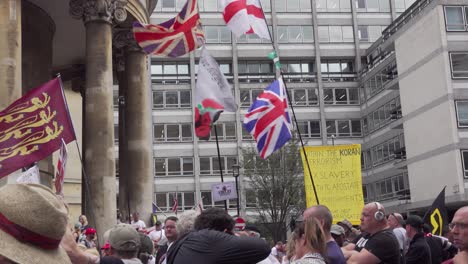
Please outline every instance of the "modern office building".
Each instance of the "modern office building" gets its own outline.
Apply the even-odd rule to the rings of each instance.
[[[449,1],[423,0],[416,2],[400,0],[261,0],[283,68],[284,78],[297,116],[300,132],[308,145],[345,144],[362,143],[362,168],[364,196],[366,201],[380,201],[391,211],[419,211],[428,206],[446,184],[447,204],[454,207],[467,202],[468,135],[464,128],[468,126],[468,36],[467,30],[468,1]],[[201,197],[204,205],[224,206],[222,202],[213,202],[211,198],[211,184],[221,182],[215,140],[201,141],[194,136],[193,106],[197,67],[200,50],[179,58],[171,59],[154,56],[151,61],[151,75],[153,102],[154,201],[165,214],[171,213],[175,193],[181,210],[192,209]],[[235,113],[223,113],[217,125],[225,181],[234,181],[232,165],[242,162],[241,149],[252,146],[253,139],[242,127],[243,116],[257,95],[276,78],[272,61],[266,57],[272,50],[272,43],[252,35],[235,38],[226,26],[217,0],[199,0],[199,8],[206,38],[206,48],[216,59],[232,86],[239,111]],[[153,25],[174,17],[186,1],[182,0],[159,0],[151,19]],[[255,190],[250,189],[241,167],[240,180],[242,213],[256,207]],[[235,213],[236,201],[228,201],[229,208]]]

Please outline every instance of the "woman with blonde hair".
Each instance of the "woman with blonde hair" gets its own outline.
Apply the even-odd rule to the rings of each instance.
[[[286,255],[283,257],[282,264],[288,264],[293,263],[291,262],[295,260],[295,244],[298,237],[296,233],[296,232],[293,231],[291,235],[291,236],[287,242],[286,247]]]
[[[326,264],[325,258],[326,254],[326,243],[325,236],[317,219],[313,217],[307,217],[305,221],[296,228],[295,232],[297,235],[295,246],[295,261],[291,262],[293,264]]]

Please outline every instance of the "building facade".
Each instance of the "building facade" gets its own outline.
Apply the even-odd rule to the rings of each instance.
[[[423,211],[445,186],[448,206],[457,206],[466,202],[468,152],[464,144],[467,110],[468,106],[466,84],[462,79],[467,77],[466,7],[459,1],[453,5],[446,1],[361,0],[296,0],[292,1],[266,0],[261,2],[282,64],[284,80],[290,93],[298,121],[299,130],[307,145],[348,144],[362,143],[362,168],[364,197],[366,201],[380,201],[391,211]],[[211,185],[221,181],[215,140],[201,141],[194,136],[193,106],[199,50],[188,55],[175,59],[152,57],[151,64],[153,135],[155,202],[164,215],[170,213],[176,194],[180,210],[192,209],[201,198],[205,206],[223,206],[222,202],[213,202],[211,198]],[[252,35],[235,38],[224,23],[218,1],[199,0],[199,8],[206,38],[206,48],[216,59],[231,85],[239,110],[235,113],[223,113],[217,125],[225,181],[233,181],[232,164],[243,164],[242,149],[253,146],[253,139],[242,127],[243,116],[257,95],[277,77],[272,61],[266,57],[272,50],[272,43]],[[160,0],[151,18],[153,25],[174,17],[184,4],[184,0]],[[242,215],[256,207],[255,191],[249,188],[248,179],[244,178],[241,167],[240,180]],[[235,215],[236,201],[228,201],[229,211]]]

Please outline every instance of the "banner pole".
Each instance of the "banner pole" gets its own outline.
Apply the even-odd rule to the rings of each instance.
[[[305,146],[300,132],[294,108],[291,100],[289,91],[287,86],[285,82],[284,81],[284,76],[281,67],[276,67],[277,71],[279,71],[284,85],[288,100],[289,106],[290,106],[293,117],[294,123],[295,123],[298,130],[298,134],[299,138],[302,148],[305,161],[306,159],[307,169],[309,173],[311,183],[314,193],[317,204],[320,204],[319,201],[318,197],[314,180],[312,176],[312,171],[311,171],[307,153],[305,150]],[[278,53],[274,44],[273,38],[264,13],[263,8],[261,4],[261,1],[259,1],[260,5],[263,15],[264,21],[267,26],[268,31],[270,38],[270,42],[275,53],[278,64],[279,62],[279,58]],[[274,64],[276,64],[275,60],[274,59]]]
[[[222,167],[220,151],[219,146],[218,136],[216,124],[213,124],[214,126],[215,137],[216,141],[217,151],[219,167],[220,174],[221,178],[221,182],[224,183],[223,171]],[[227,213],[228,209],[227,206],[227,202],[228,201],[224,200],[224,207]]]

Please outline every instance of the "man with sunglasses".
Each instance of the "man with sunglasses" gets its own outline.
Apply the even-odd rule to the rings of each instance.
[[[459,250],[458,254],[454,258],[443,263],[444,264],[468,264],[468,205],[457,210],[454,216],[452,221],[449,225],[450,230],[453,236],[453,240],[455,245]]]

